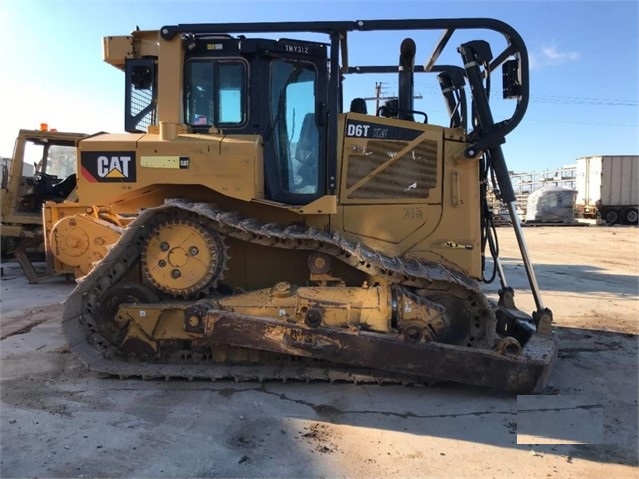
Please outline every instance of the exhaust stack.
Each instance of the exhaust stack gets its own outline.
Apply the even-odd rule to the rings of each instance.
[[[400,48],[399,71],[399,93],[398,91],[399,111],[398,118],[413,121],[414,119],[412,112],[414,109],[413,105],[414,87],[414,61],[416,53],[416,45],[413,39],[407,38],[402,41]]]

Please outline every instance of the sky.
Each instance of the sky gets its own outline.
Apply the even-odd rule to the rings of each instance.
[[[639,1],[473,1],[333,0],[315,1],[221,0],[201,2],[157,0],[147,1],[0,0],[0,38],[2,66],[0,70],[0,156],[11,157],[18,129],[37,129],[42,122],[60,131],[97,132],[123,132],[124,76],[121,72],[102,61],[102,36],[126,35],[136,28],[154,30],[168,24],[187,23],[397,19],[402,18],[489,17],[501,20],[513,26],[524,39],[530,56],[531,100],[525,118],[507,138],[504,150],[509,169],[515,172],[551,170],[572,164],[578,156],[639,154],[639,31]],[[349,47],[349,57],[354,64],[375,64],[383,56],[388,64],[396,64],[401,38],[381,34]],[[415,108],[429,112],[431,124],[439,117],[430,115],[431,110],[442,110],[443,104],[434,75],[415,78]],[[346,96],[374,97],[376,82],[382,82],[383,95],[397,94],[397,77],[367,75],[347,83]],[[418,60],[431,52],[434,42],[421,46],[418,40]],[[493,97],[502,95],[495,89]]]

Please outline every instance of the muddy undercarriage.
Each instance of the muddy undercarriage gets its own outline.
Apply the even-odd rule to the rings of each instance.
[[[542,390],[556,356],[557,344],[549,329],[550,318],[531,318],[515,309],[508,291],[502,294],[498,305],[487,301],[474,281],[462,273],[425,260],[392,258],[337,235],[301,227],[264,224],[216,209],[210,204],[174,200],[142,212],[100,263],[82,281],[66,302],[63,328],[73,351],[94,371],[121,377],[256,380],[279,380],[425,383],[455,381],[523,393]],[[258,244],[264,247],[308,252],[308,285],[296,285],[283,281],[261,290],[243,291],[224,283],[224,273],[230,260],[227,239]],[[355,286],[331,274],[330,261],[339,261],[362,273],[363,282]],[[177,231],[179,238],[192,238],[191,243],[174,244],[170,236]]]

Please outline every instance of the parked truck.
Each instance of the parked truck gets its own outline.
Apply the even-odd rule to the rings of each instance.
[[[623,224],[636,225],[639,217],[639,155],[603,155],[601,156],[590,156],[578,158],[576,164],[576,185],[578,192],[576,202],[577,213],[579,217],[592,218],[600,218],[608,224]]]

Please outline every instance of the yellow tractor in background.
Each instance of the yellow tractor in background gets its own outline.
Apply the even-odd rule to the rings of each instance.
[[[454,381],[525,393],[543,390],[557,355],[557,340],[551,329],[552,314],[542,302],[514,204],[515,199],[501,145],[523,117],[529,100],[528,56],[523,40],[511,26],[493,19],[435,19],[176,25],[104,38],[105,61],[125,72],[125,134],[95,134],[78,141],[78,203],[44,203],[47,253],[58,268],[70,266],[85,276],[66,302],[62,327],[73,352],[93,370],[122,377],[257,380],[279,379],[413,382]],[[487,193],[490,185],[508,208],[537,308],[531,316],[517,309],[498,257]],[[343,106],[348,78],[352,75],[398,73],[398,97],[370,112],[360,94]],[[413,100],[415,75],[431,78],[442,94],[445,125],[431,124],[432,113],[415,110]],[[371,56],[364,43],[356,50],[350,42],[381,35],[387,39],[408,33],[415,36],[396,40],[388,61],[390,48],[371,55],[382,63],[358,64],[356,57]],[[499,112],[505,117],[494,119],[490,89],[500,68],[502,83]],[[479,281],[500,280],[499,301],[491,301],[481,292]],[[425,62],[416,64],[417,47],[432,40]],[[289,38],[297,34],[322,40]]]
[[[2,159],[2,170],[0,208],[1,213],[0,226],[3,258],[13,255],[17,260],[30,283],[36,283],[54,269],[50,268],[46,272],[37,271],[32,262],[33,255],[44,257],[44,239],[42,221],[42,206],[46,201],[59,202],[75,199],[76,173],[76,142],[87,135],[82,133],[60,132],[49,128],[44,122],[39,130],[20,129],[16,139],[12,158]],[[58,272],[63,273],[74,273],[61,267]]]

